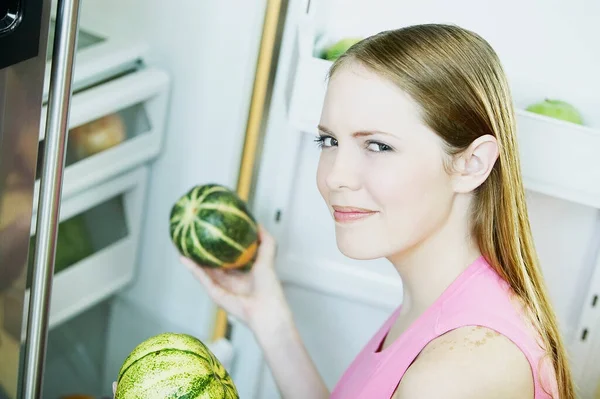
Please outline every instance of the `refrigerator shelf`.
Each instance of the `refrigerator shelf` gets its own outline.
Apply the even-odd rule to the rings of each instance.
[[[600,146],[600,129],[575,124],[532,113],[518,108],[516,112],[519,145],[524,183],[527,189],[554,197],[596,208],[600,208],[600,164],[597,150]],[[309,18],[298,25],[295,57],[297,62],[295,75],[292,79],[292,87],[288,105],[288,114],[291,125],[303,133],[316,134],[326,88],[326,78],[328,70],[332,63],[314,56],[314,31]]]
[[[146,194],[148,166],[141,166],[133,171],[93,187],[64,201],[61,206],[60,223],[64,222],[78,216],[83,218],[94,251],[86,257],[54,273],[49,320],[49,329],[53,328],[81,313],[118,291],[132,280],[136,264],[138,244]],[[36,217],[34,213],[31,235],[35,235]],[[29,302],[29,289],[25,293],[24,304]],[[26,323],[27,311],[25,306],[23,323]],[[23,328],[21,338],[23,342],[25,330]]]
[[[73,95],[69,120],[69,134],[62,194],[63,200],[85,189],[151,160],[157,156],[160,151],[164,130],[168,101],[169,77],[164,71],[154,68],[146,68]],[[40,132],[40,149],[37,157],[42,157],[45,125],[46,106],[42,112],[42,126]],[[38,202],[39,178],[35,185],[34,204]],[[110,142],[103,147],[96,147],[97,140]]]
[[[75,93],[81,90],[111,78],[136,69],[141,65],[148,49],[148,45],[144,42],[133,41],[122,38],[113,38],[91,31],[84,26],[79,29],[72,86]],[[47,52],[47,60],[44,79],[43,101],[45,105],[48,98],[51,67],[51,62],[55,24],[51,20]]]

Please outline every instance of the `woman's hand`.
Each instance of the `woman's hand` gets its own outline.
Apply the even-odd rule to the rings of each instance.
[[[260,243],[256,260],[251,270],[246,272],[232,270],[214,269],[195,264],[190,258],[181,257],[182,262],[202,284],[213,301],[229,313],[243,322],[252,329],[254,325],[265,323],[260,318],[269,314],[271,318],[287,314],[287,306],[281,285],[274,270],[274,262],[276,250],[276,243],[274,238],[259,224],[259,237]]]

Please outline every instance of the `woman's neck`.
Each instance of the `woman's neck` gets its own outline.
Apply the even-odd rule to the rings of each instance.
[[[388,258],[393,263],[403,282],[403,304],[401,313],[416,317],[428,308],[458,276],[472,264],[481,254],[475,239],[469,232],[469,225],[461,215],[451,215],[445,224],[434,233],[416,247],[401,254]]]

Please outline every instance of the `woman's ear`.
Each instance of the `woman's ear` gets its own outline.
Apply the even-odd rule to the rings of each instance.
[[[485,181],[491,172],[499,154],[498,145],[495,137],[491,135],[484,135],[473,141],[469,147],[455,156],[453,168],[453,183],[454,191],[458,193],[465,193],[473,191]]]

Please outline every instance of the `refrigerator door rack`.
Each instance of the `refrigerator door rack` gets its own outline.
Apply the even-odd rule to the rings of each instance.
[[[136,257],[146,193],[148,166],[141,166],[136,169],[116,178],[95,186],[62,202],[60,221],[61,227],[65,222],[79,217],[84,225],[83,229],[89,237],[92,253],[83,259],[73,264],[65,264],[63,270],[55,271],[53,284],[49,324],[50,329],[77,315],[118,291],[132,280],[136,263]],[[31,234],[35,234],[36,221],[34,216]],[[29,290],[26,290],[25,303],[29,300]],[[56,267],[60,258],[58,246]],[[25,309],[24,317],[25,324],[27,313]]]
[[[67,161],[65,170],[62,197],[66,198],[111,177],[151,160],[160,152],[164,130],[168,99],[169,77],[164,71],[154,68],[146,68],[73,95],[69,127],[70,131],[68,140]],[[34,202],[37,202],[37,195],[39,191],[39,179],[36,183]],[[95,144],[98,140],[109,143],[100,147]],[[43,141],[43,125],[39,139]],[[44,107],[43,118],[46,111]]]

